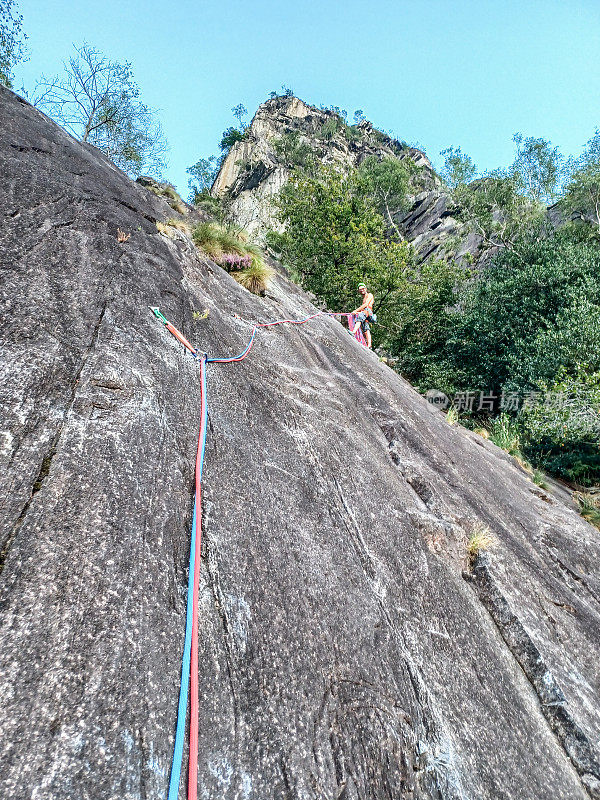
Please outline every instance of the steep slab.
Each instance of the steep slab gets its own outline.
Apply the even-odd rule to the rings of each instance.
[[[241,364],[208,367],[209,433],[204,481],[203,542],[200,606],[200,798],[372,799],[559,800],[597,799],[600,774],[593,746],[600,736],[598,661],[600,606],[598,531],[540,490],[498,448],[459,428],[452,428],[409,385],[359,345],[333,320],[323,317],[303,326],[261,330],[251,356]],[[220,268],[198,255],[185,235],[173,240],[158,234],[153,220],[173,215],[166,203],[125,178],[102,154],[77,142],[15,95],[0,87],[2,326],[1,535],[0,791],[7,800],[156,800],[166,797],[182,650],[199,394],[197,366],[151,315],[148,305],[158,305],[193,342],[215,356],[236,353],[247,343],[252,321],[315,313],[304,293],[280,275],[265,299],[247,294]],[[500,545],[470,573],[465,568],[466,535],[476,520],[492,528]],[[210,307],[209,319],[194,323],[191,311]],[[132,234],[128,242],[117,244],[117,228]]]

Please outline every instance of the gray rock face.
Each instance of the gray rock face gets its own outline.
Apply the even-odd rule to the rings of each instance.
[[[406,239],[411,242],[422,259],[444,255],[450,245],[458,263],[466,253],[479,257],[481,238],[465,230],[465,225],[452,216],[450,197],[441,187],[440,181],[426,155],[416,148],[408,146],[378,131],[367,120],[359,123],[360,138],[350,142],[341,130],[327,141],[319,134],[325,124],[336,118],[333,112],[312,107],[295,97],[278,97],[260,105],[243,140],[235,143],[224,160],[211,191],[213,195],[229,200],[231,217],[259,241],[263,240],[267,230],[280,228],[272,202],[288,180],[294,165],[285,161],[274,144],[283,136],[291,133],[298,134],[300,143],[310,146],[313,153],[325,164],[334,164],[344,170],[359,166],[366,157],[411,159],[421,168],[420,183],[421,191],[413,197],[411,208],[393,213],[395,224]]]
[[[259,241],[270,228],[279,228],[271,202],[288,180],[295,165],[278,152],[276,145],[283,135],[297,134],[299,143],[306,146],[325,164],[334,164],[343,169],[356,167],[369,156],[411,159],[422,169],[421,181],[424,189],[429,191],[439,188],[439,181],[429,161],[423,152],[400,142],[378,131],[366,120],[359,124],[359,139],[349,140],[342,129],[327,139],[322,136],[323,127],[336,121],[336,115],[330,111],[309,106],[297,97],[278,97],[261,104],[246,132],[244,140],[234,143],[223,163],[212,187],[212,195],[229,199],[232,217]]]
[[[581,800],[600,797],[598,667],[600,604],[598,531],[530,482],[509,457],[472,433],[447,425],[442,415],[328,317],[306,324],[261,330],[249,359],[237,365],[209,365],[208,381],[209,432],[205,467],[200,605],[200,704],[199,797],[228,800],[405,800]],[[215,356],[236,353],[247,343],[251,321],[303,316],[315,310],[301,291],[280,275],[266,298],[254,298],[217,266],[198,255],[186,235],[169,240],[153,224],[173,214],[167,203],[125,177],[101,153],[76,141],[8,90],[0,88],[2,323],[1,536],[0,793],[7,800],[157,800],[166,796],[178,691],[199,403],[197,366],[148,311],[155,304],[195,343]],[[471,571],[466,566],[466,537],[475,521],[490,527],[499,545]],[[210,307],[209,319],[194,323],[191,311]],[[119,245],[116,228],[132,234]]]

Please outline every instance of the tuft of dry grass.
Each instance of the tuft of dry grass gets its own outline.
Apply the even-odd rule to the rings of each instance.
[[[587,492],[576,492],[572,495],[579,505],[579,512],[583,518],[595,526],[600,529],[600,496]]]
[[[149,185],[144,187],[149,191],[160,197],[163,197],[174,210],[183,216],[187,215],[188,211],[187,207],[173,186],[168,185],[164,186],[155,186]]]
[[[513,457],[517,463],[521,466],[522,469],[526,472],[533,478],[534,473],[534,469],[530,462],[526,459],[520,454],[513,454]]]
[[[173,218],[169,218],[163,223],[159,221],[155,223],[158,231],[171,238],[173,238],[173,234],[175,229],[180,231],[186,234],[190,234],[190,227],[186,222]]]
[[[472,566],[479,553],[495,548],[498,543],[497,539],[488,527],[479,522],[474,524],[467,542],[467,556],[469,564]]]
[[[253,257],[251,266],[232,275],[238,283],[252,293],[257,295],[264,296],[275,273],[273,269],[266,264],[261,258]]]
[[[451,405],[446,412],[446,420],[449,425],[454,425],[458,423],[459,419],[459,415],[456,406]]]
[[[475,433],[485,439],[489,439],[489,432],[486,428],[480,427],[474,429],[474,433]]]
[[[158,220],[155,224],[158,231],[163,234],[171,238],[173,237],[173,228],[166,224],[159,221]]]
[[[124,243],[128,241],[131,237],[131,234],[123,231],[119,228],[117,230],[117,239],[118,243]]]
[[[163,187],[161,193],[165,198],[171,207],[178,213],[184,216],[188,213],[188,209],[182,199],[176,191],[174,187],[168,185]]]
[[[165,224],[182,232],[188,234],[190,233],[190,228],[189,224],[182,220],[174,218],[167,219]]]

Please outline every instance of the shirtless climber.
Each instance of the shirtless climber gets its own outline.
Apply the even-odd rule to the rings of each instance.
[[[373,312],[374,297],[373,294],[368,292],[365,284],[361,282],[358,286],[358,291],[361,296],[363,301],[361,305],[351,313],[357,315],[357,321],[351,332],[355,335],[360,325],[366,339],[367,347],[371,349],[371,340],[370,323],[375,322],[376,318]]]

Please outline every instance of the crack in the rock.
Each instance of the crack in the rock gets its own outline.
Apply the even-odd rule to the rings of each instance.
[[[600,760],[587,736],[574,719],[567,707],[568,701],[561,688],[521,621],[512,610],[507,599],[492,577],[487,556],[479,553],[469,579],[477,586],[479,598],[490,614],[509,650],[520,666],[533,688],[539,700],[542,713],[562,748],[579,774],[584,789],[593,800],[600,800],[600,790],[596,787],[600,782]]]
[[[95,346],[98,338],[99,332],[107,307],[107,300],[103,305],[91,337],[90,342],[84,351],[78,368],[72,382],[70,396],[57,427],[49,448],[42,459],[40,469],[32,484],[31,492],[3,545],[0,554],[0,575],[2,574],[9,552],[26,518],[34,498],[43,486],[46,478],[50,471],[52,462],[56,454],[67,416],[73,405],[80,377],[89,357]],[[0,598],[0,603],[4,602],[5,598]]]

